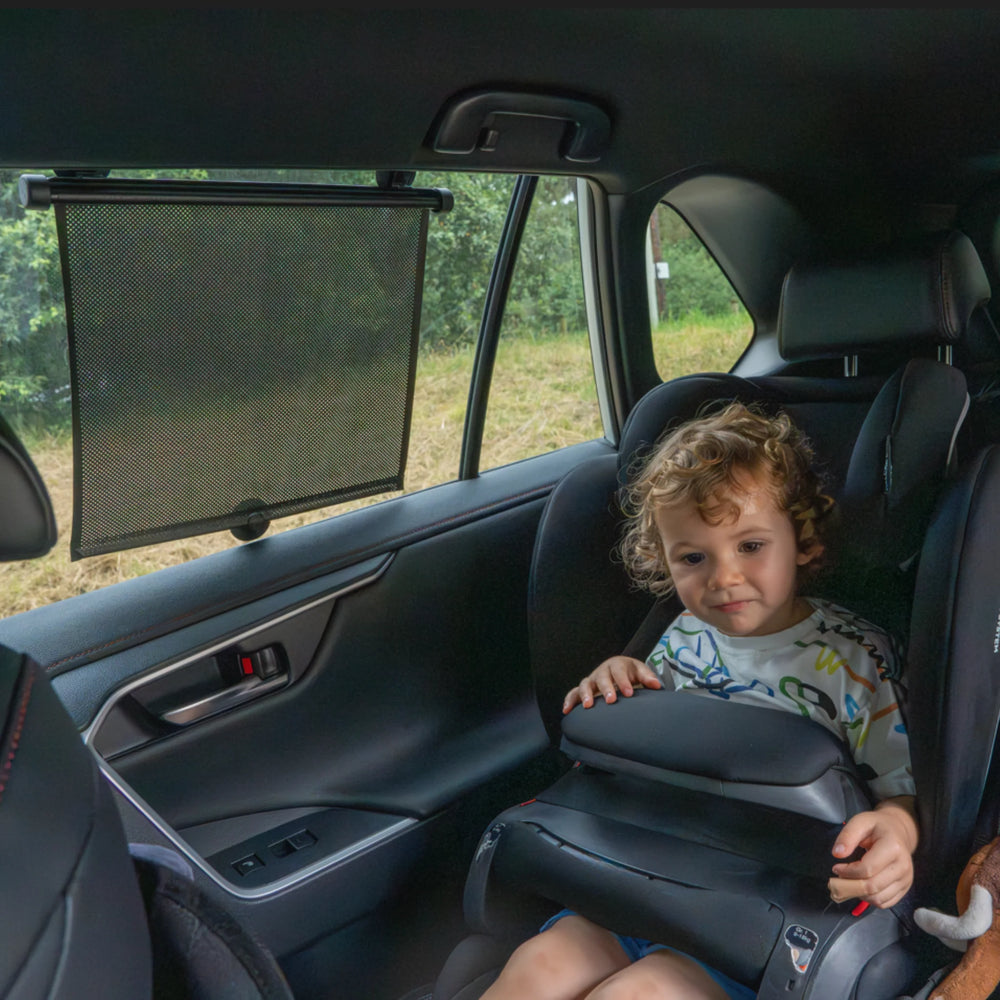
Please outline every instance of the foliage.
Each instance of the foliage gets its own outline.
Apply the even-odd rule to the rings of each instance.
[[[583,294],[579,242],[576,219],[575,180],[571,178],[540,177],[519,252],[505,313],[505,332],[509,334],[527,334],[534,337],[543,332],[557,333],[586,328],[586,316]]]
[[[24,212],[16,199],[17,175],[0,171],[0,315],[0,399],[7,414],[15,418],[29,414],[44,414],[52,423],[69,418],[63,390],[68,380],[66,330],[57,238],[53,215],[47,212]]]
[[[22,210],[17,197],[18,172],[0,172],[0,401],[7,416],[24,426],[66,427],[69,417],[67,341],[58,245],[52,212]],[[450,188],[456,197],[452,212],[430,215],[422,309],[421,346],[425,350],[469,349],[476,341],[494,260],[516,179],[509,175],[481,173],[419,173],[416,186]],[[575,179],[543,176],[538,182],[505,307],[503,335],[536,338],[585,328],[575,197]],[[670,279],[658,281],[662,319],[677,320],[696,313],[726,314],[738,307],[737,299],[704,247],[676,215],[662,206],[654,216],[654,257],[670,263]],[[156,172],[155,176],[215,180],[255,180],[372,185],[372,172],[265,170],[238,174],[222,170]],[[152,171],[131,171],[128,176],[154,176]]]
[[[457,183],[454,211],[430,220],[421,343],[426,348],[469,346],[476,340],[495,256],[514,187],[514,178],[508,175],[466,174],[462,175],[422,175],[417,178],[420,185],[452,187]],[[539,179],[520,247],[504,314],[505,335],[525,334],[532,337],[583,328],[585,321],[575,202],[575,179],[545,176]]]
[[[662,204],[654,214],[652,221],[654,261],[664,261],[669,267],[669,278],[657,280],[659,299],[659,312],[661,319],[676,321],[699,315],[722,316],[742,310],[742,305],[731,286],[705,247],[677,214]]]
[[[467,345],[475,342],[495,256],[514,184],[512,176],[485,174],[447,175],[441,174],[420,174],[415,182],[422,187],[443,187],[452,190],[455,196],[454,208],[448,213],[431,215],[428,233],[427,260],[424,283],[421,340],[421,346],[427,349]],[[455,180],[461,180],[461,190],[455,190]]]

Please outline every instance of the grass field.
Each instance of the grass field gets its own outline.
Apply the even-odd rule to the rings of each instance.
[[[487,469],[602,435],[586,335],[578,334],[534,339],[522,338],[500,344],[483,441],[481,468]],[[26,563],[0,564],[0,618],[240,544],[228,531],[73,561],[68,554],[72,504],[72,453],[69,438],[43,437],[26,442],[52,495],[60,536],[56,547],[46,557]],[[422,355],[419,362],[405,493],[456,478],[473,356],[471,350]],[[690,372],[728,370],[749,338],[745,322],[720,323],[707,320],[703,323],[664,327],[654,333],[654,351],[661,376],[673,377]],[[294,516],[274,523],[269,532],[285,530],[399,494],[384,494],[377,497]]]

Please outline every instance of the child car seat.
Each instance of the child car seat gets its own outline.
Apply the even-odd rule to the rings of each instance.
[[[990,296],[985,273],[968,239],[953,231],[880,251],[861,261],[795,268],[785,279],[779,328],[781,355],[796,362],[830,355],[905,349],[912,357],[889,378],[836,379],[783,375],[746,379],[728,375],[692,376],[659,386],[640,401],[626,424],[617,458],[580,466],[554,490],[540,525],[534,558],[529,613],[540,711],[576,765],[531,802],[503,812],[483,835],[468,875],[464,905],[471,934],[452,954],[435,987],[434,1000],[475,1000],[492,980],[512,946],[563,905],[622,933],[671,942],[768,997],[885,998],[917,973],[905,904],[887,911],[831,905],[826,889],[833,842],[843,819],[871,801],[841,742],[806,719],[758,708],[647,691],[559,719],[562,695],[598,661],[624,648],[644,657],[677,606],[652,603],[629,590],[621,569],[608,558],[618,534],[613,496],[630,467],[667,426],[693,415],[705,401],[736,398],[786,410],[812,438],[845,516],[837,567],[815,592],[904,631],[916,576],[934,557],[916,559],[938,491],[955,468],[954,441],[968,402],[963,374],[945,363],[911,355],[957,341],[971,316]],[[939,643],[907,671],[921,732],[937,733],[930,693],[945,670]],[[932,765],[934,750],[913,754],[919,796],[937,804],[948,799],[953,775]],[[991,468],[956,485],[972,518],[993,477]],[[914,636],[925,634],[933,622],[925,609],[914,621]],[[940,542],[940,528],[931,528],[928,545]]]

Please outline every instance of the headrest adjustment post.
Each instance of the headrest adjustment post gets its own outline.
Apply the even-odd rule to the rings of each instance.
[[[844,356],[844,376],[848,378],[853,378],[858,376],[858,355],[854,355]]]
[[[951,365],[953,364],[953,345],[949,344],[939,344],[937,350],[937,356],[938,360],[946,364]]]

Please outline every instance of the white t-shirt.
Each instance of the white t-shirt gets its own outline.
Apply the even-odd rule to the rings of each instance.
[[[814,613],[800,623],[778,633],[756,637],[728,637],[685,610],[672,622],[646,661],[675,690],[797,712],[825,726],[848,744],[854,759],[877,799],[914,794],[907,736],[894,685],[900,673],[895,643],[889,634],[840,606],[809,598]]]

